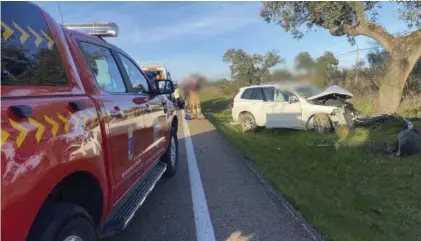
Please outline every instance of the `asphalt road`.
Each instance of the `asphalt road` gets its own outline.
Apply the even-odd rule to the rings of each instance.
[[[180,160],[178,172],[174,178],[161,180],[140,209],[128,228],[120,235],[105,239],[104,241],[153,241],[157,240],[186,241],[223,241],[244,241],[251,240],[278,241],[315,240],[313,235],[300,220],[296,218],[286,206],[281,204],[264,186],[260,180],[249,168],[241,158],[207,120],[200,121],[194,120],[185,124],[190,132],[190,138],[185,138],[187,133],[181,121],[178,132]],[[185,120],[180,116],[179,120]],[[192,186],[190,178],[193,182]]]

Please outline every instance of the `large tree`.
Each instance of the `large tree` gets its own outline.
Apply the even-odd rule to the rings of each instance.
[[[295,66],[296,70],[300,71],[302,70],[306,71],[306,74],[311,74],[315,66],[315,62],[311,56],[308,52],[300,52],[295,58]]]
[[[232,73],[233,78],[241,85],[250,84],[258,84],[262,82],[269,81],[271,76],[270,73],[270,69],[277,64],[282,63],[283,59],[274,51],[270,51],[264,55],[256,54],[251,55],[246,53],[243,49],[228,49],[223,57],[223,61],[230,64],[230,69]]]
[[[315,62],[314,73],[312,77],[312,82],[320,87],[326,87],[332,83],[333,76],[337,70],[337,67],[339,63],[338,59],[336,58],[332,52],[326,51],[323,55],[317,58]]]
[[[271,74],[271,78],[272,82],[276,82],[289,81],[293,80],[294,78],[293,74],[288,70],[286,69],[280,69],[273,71]]]
[[[299,1],[295,2],[262,2],[263,6],[260,15],[267,23],[274,23],[280,26],[297,38],[303,37],[303,25],[308,28],[320,27],[326,29],[334,36],[347,36],[352,44],[355,42],[353,37],[361,35],[368,37],[377,41],[386,50],[390,53],[391,58],[388,69],[380,86],[376,108],[378,113],[394,113],[398,108],[407,79],[421,55],[421,2],[413,1],[406,1],[391,3],[365,2],[306,2]],[[382,4],[399,4],[399,16],[407,25],[410,30],[409,34],[397,36],[390,33],[382,26],[376,23],[376,18],[378,15],[378,11],[382,6]]]

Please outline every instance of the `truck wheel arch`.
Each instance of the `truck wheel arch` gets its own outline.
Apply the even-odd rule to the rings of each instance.
[[[83,171],[77,171],[70,174],[64,178],[56,185],[46,199],[49,201],[63,202],[72,203],[82,207],[88,212],[92,219],[95,225],[99,224],[103,215],[104,200],[103,193],[102,189],[97,179],[91,174],[87,172]]]

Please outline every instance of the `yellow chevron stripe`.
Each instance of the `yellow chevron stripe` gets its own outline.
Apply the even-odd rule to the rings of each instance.
[[[41,139],[43,135],[45,130],[45,126],[43,125],[39,122],[38,122],[34,119],[30,117],[29,116],[28,120],[30,123],[36,127],[37,127],[37,131],[35,135],[38,144]]]
[[[45,115],[44,116],[45,121],[51,125],[52,126],[51,133],[53,136],[54,137],[55,137],[58,131],[59,127],[59,123],[58,123],[52,119]]]
[[[1,131],[1,140],[0,147],[3,146],[3,145],[7,140],[10,134],[6,131],[2,130]]]
[[[70,128],[70,124],[69,120],[65,118],[65,117],[58,113],[57,114],[58,118],[65,124],[64,126],[64,130],[66,134],[68,132]]]
[[[29,34],[24,31],[20,26],[13,21],[12,22],[12,23],[17,30],[21,33],[20,40],[21,44],[24,44],[27,39],[29,38]]]
[[[34,30],[30,27],[28,26],[29,31],[34,35],[36,39],[34,43],[35,43],[35,44],[37,48],[42,41],[44,39]]]
[[[5,30],[2,34],[3,40],[5,41],[13,35],[14,31],[14,30],[7,25],[2,21],[1,20],[1,25]]]
[[[41,31],[42,35],[48,40],[48,44],[47,44],[49,49],[51,49],[54,44],[55,43],[51,37],[42,30]]]
[[[9,121],[12,127],[20,132],[17,138],[16,139],[16,146],[19,148],[25,139],[29,131],[29,130],[25,128],[25,127],[18,123],[10,119],[9,120]]]

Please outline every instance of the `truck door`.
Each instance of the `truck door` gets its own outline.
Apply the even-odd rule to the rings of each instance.
[[[144,125],[143,115],[146,109],[147,96],[134,93],[132,86],[127,80],[125,71],[120,62],[116,52],[100,42],[88,42],[84,40],[78,42],[84,52],[92,73],[94,76],[98,89],[98,93],[91,96],[104,108],[106,128],[109,134],[109,144],[112,174],[114,182],[114,202],[118,201],[141,176],[145,171],[146,167],[145,162],[147,158],[145,151],[146,147],[145,142],[140,138],[146,135]]]
[[[166,149],[165,142],[166,144],[166,136],[168,123],[166,109],[164,106],[166,104],[163,96],[141,93],[146,92],[151,88],[155,88],[155,86],[148,86],[148,81],[137,65],[128,57],[122,53],[117,54],[125,70],[126,70],[127,76],[132,86],[139,87],[138,90],[137,96],[141,97],[146,108],[145,112],[142,116],[143,125],[142,132],[135,136],[136,141],[142,143],[144,160],[144,165],[148,168],[156,161],[159,156],[161,156]]]

